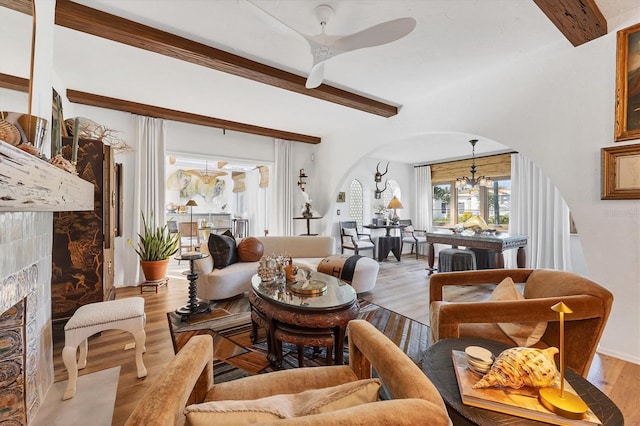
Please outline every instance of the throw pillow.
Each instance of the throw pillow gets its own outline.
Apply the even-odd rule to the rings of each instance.
[[[515,343],[519,346],[526,347],[532,346],[538,342],[546,330],[547,326],[547,322],[541,322],[537,323],[498,323],[498,325],[505,334]],[[507,277],[499,284],[495,288],[489,300],[494,301],[525,300],[525,298],[520,292],[511,278]]]
[[[186,425],[194,426],[216,424],[246,424],[298,417],[338,410],[377,401],[381,383],[379,379],[364,379],[327,388],[309,390],[295,394],[281,394],[253,400],[214,401],[190,405],[185,408]]]
[[[208,246],[209,252],[214,261],[214,266],[219,269],[223,268],[238,261],[235,239],[226,235],[213,233],[209,235]]]
[[[405,227],[404,226],[403,231],[409,233],[414,232],[414,227],[411,225]]]
[[[264,246],[262,242],[258,239],[254,237],[249,237],[240,241],[240,242],[237,246],[237,252],[239,261],[244,262],[252,262],[259,261],[262,257],[264,253]]]

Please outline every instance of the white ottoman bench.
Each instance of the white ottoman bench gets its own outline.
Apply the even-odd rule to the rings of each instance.
[[[342,254],[336,254],[325,258],[318,264],[317,271],[339,278],[349,283],[358,294],[364,292],[369,291],[375,287],[379,270],[379,263],[371,258],[358,255]]]
[[[146,320],[144,309],[144,300],[141,296],[110,301],[92,303],[79,307],[64,327],[65,335],[65,345],[62,352],[62,359],[69,376],[67,387],[63,396],[63,400],[75,397],[78,369],[83,369],[86,365],[88,342],[89,337],[104,330],[119,329],[130,332],[135,340],[135,355],[137,371],[137,377],[141,378],[147,376],[147,371],[143,363],[142,355],[145,350],[145,344],[146,336],[144,328]],[[78,361],[76,357],[78,345],[80,348],[80,353]]]

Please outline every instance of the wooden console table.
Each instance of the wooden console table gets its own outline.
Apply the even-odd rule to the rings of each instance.
[[[433,272],[435,254],[434,243],[450,245],[454,247],[462,246],[470,248],[486,249],[495,252],[495,268],[504,268],[504,262],[503,251],[510,249],[517,249],[517,264],[518,268],[524,268],[526,264],[526,254],[524,249],[527,244],[529,238],[525,235],[511,235],[507,233],[502,233],[494,235],[488,235],[484,234],[476,235],[465,235],[448,232],[429,232],[425,234],[428,247],[428,255],[429,275]]]

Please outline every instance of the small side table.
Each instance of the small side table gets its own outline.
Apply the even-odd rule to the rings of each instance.
[[[300,234],[303,235],[310,236],[314,236],[319,235],[310,233],[310,220],[318,219],[322,219],[322,217],[318,216],[314,216],[312,217],[295,217],[292,219],[299,220],[306,220],[306,234]]]
[[[379,236],[378,239],[378,261],[382,261],[386,259],[391,251],[399,262],[401,259],[401,237],[397,236]]]
[[[188,254],[180,255],[175,258],[178,260],[188,260],[190,263],[190,270],[187,278],[189,281],[189,296],[188,303],[176,309],[175,313],[181,315],[181,319],[183,322],[187,320],[190,315],[211,311],[211,309],[208,302],[200,301],[197,298],[197,281],[198,275],[195,271],[195,261],[204,258],[209,257],[209,254],[205,253],[198,253],[194,254]]]
[[[422,361],[422,369],[425,374],[432,382],[441,395],[454,425],[510,425],[527,426],[542,425],[540,422],[463,404],[458,387],[451,354],[452,350],[464,351],[465,347],[473,345],[481,346],[489,350],[496,356],[509,347],[502,343],[479,338],[451,338],[438,341],[428,348]],[[624,424],[624,418],[620,410],[607,396],[581,376],[569,369],[565,369],[565,378],[598,418],[604,426],[618,426]]]

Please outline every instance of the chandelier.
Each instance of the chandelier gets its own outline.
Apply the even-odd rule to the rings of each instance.
[[[493,182],[490,177],[480,176],[477,179],[475,176],[476,172],[475,157],[475,146],[478,141],[477,139],[473,139],[469,141],[472,146],[472,164],[470,168],[471,178],[466,177],[457,178],[455,184],[456,188],[462,187],[467,185],[472,187],[477,186],[492,186]]]
[[[201,180],[207,185],[215,181],[217,177],[227,175],[227,172],[221,171],[208,171],[208,163],[209,162],[205,161],[205,170],[184,170],[184,173],[197,177]]]

